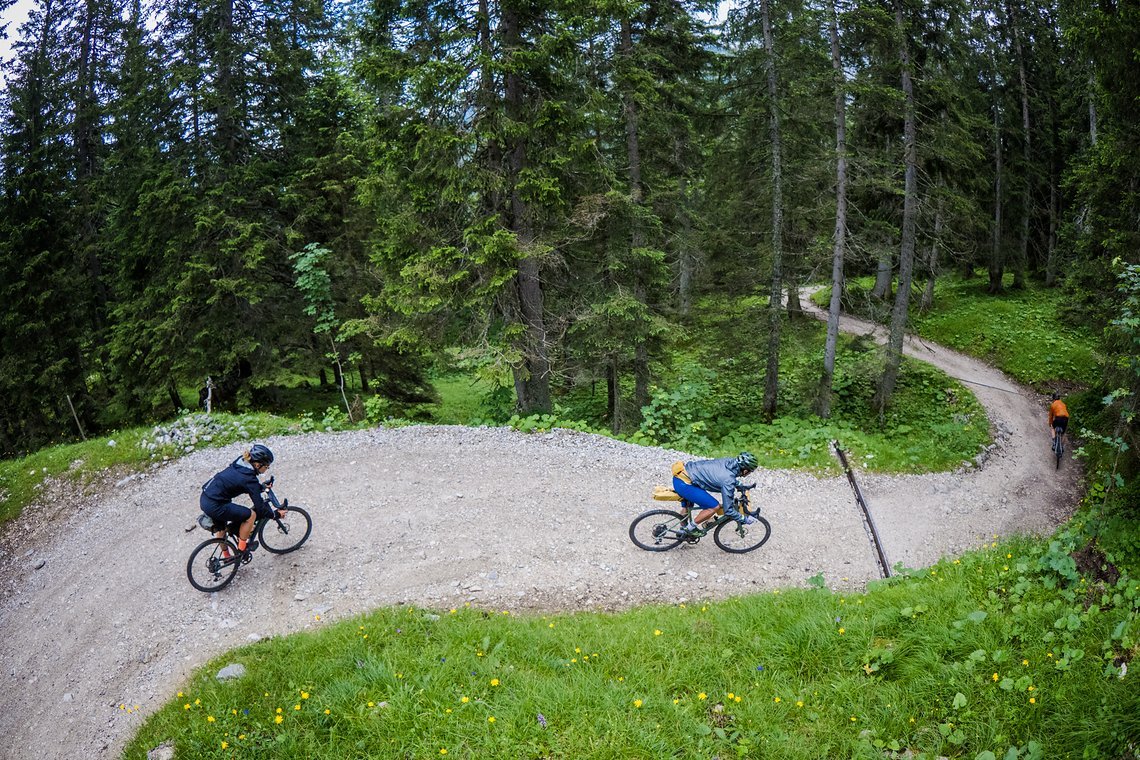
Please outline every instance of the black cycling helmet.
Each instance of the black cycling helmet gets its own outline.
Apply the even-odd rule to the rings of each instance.
[[[255,444],[249,449],[248,458],[250,463],[263,464],[267,466],[272,464],[274,460],[274,456],[268,447],[260,444]]]
[[[754,471],[758,465],[758,461],[755,455],[749,452],[745,451],[739,454],[735,460],[739,470],[743,470]]]
[[[1061,397],[1059,393],[1053,391],[1052,396],[1052,400],[1055,401],[1060,400]]]

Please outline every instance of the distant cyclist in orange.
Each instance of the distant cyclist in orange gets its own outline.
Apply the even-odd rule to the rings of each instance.
[[[1054,440],[1059,431],[1062,435],[1066,432],[1069,419],[1069,413],[1065,404],[1061,399],[1059,393],[1052,393],[1052,402],[1049,408],[1049,427],[1051,436]]]

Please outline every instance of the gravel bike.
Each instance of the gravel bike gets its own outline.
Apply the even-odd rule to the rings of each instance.
[[[1056,458],[1056,469],[1059,469],[1064,450],[1063,438],[1065,430],[1060,426],[1054,426],[1054,434],[1052,448]]]
[[[653,509],[640,514],[630,524],[629,535],[634,544],[643,550],[660,552],[670,550],[684,543],[696,544],[702,536],[712,533],[713,540],[720,549],[732,553],[746,553],[762,547],[770,537],[771,525],[759,512],[759,507],[752,508],[747,494],[755,485],[736,484],[734,503],[739,513],[753,517],[758,521],[750,525],[743,525],[726,515],[721,507],[696,533],[690,533],[683,529],[691,510],[701,511],[701,507],[682,498],[674,491],[660,486],[653,496],[656,500],[681,501],[681,511],[666,509]]]
[[[204,592],[219,591],[233,580],[240,566],[249,562],[252,557],[251,551],[243,552],[237,548],[238,522],[217,524],[208,515],[202,514],[198,519],[199,526],[213,534],[224,529],[227,534],[225,538],[214,537],[202,543],[192,551],[187,564],[187,575],[192,587]],[[263,487],[264,497],[274,510],[272,518],[258,518],[250,535],[250,546],[256,547],[253,542],[272,554],[286,554],[299,548],[307,541],[312,529],[312,520],[307,511],[300,507],[288,505],[288,498],[280,502],[273,490],[273,477]],[[281,511],[285,512],[285,516],[278,516]]]

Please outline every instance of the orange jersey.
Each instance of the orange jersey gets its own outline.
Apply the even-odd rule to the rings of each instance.
[[[1049,423],[1051,427],[1057,417],[1069,418],[1069,414],[1066,405],[1059,399],[1052,402],[1049,409]]]

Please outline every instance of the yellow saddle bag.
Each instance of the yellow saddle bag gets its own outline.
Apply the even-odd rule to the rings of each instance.
[[[653,497],[654,500],[665,501],[681,501],[681,497],[671,488],[661,485],[654,486]]]

